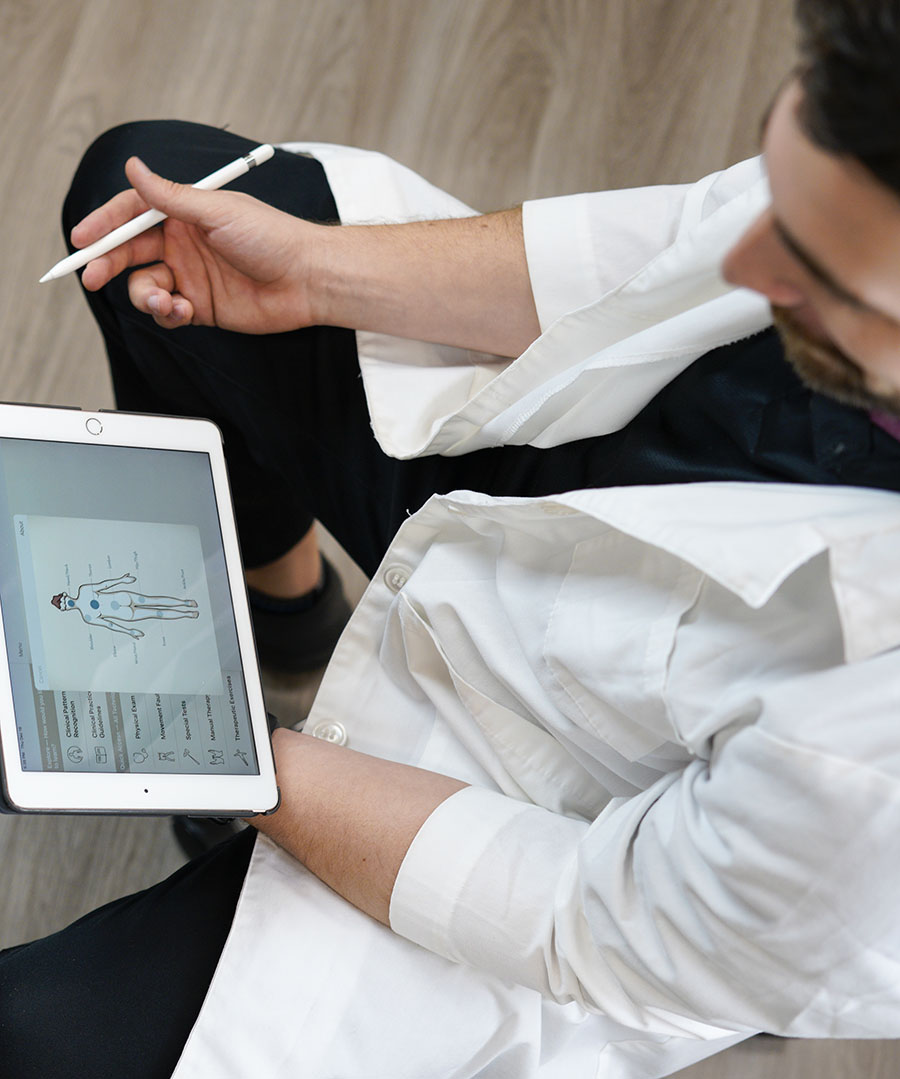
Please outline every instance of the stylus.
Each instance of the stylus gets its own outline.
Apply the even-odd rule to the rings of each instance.
[[[165,219],[167,214],[155,209],[150,209],[115,229],[103,238],[63,259],[54,266],[40,279],[39,283],[57,279],[85,266],[88,262],[107,253],[123,243],[146,231]],[[248,172],[252,168],[269,160],[275,154],[272,145],[263,144],[198,181],[191,186],[203,190],[217,190]]]

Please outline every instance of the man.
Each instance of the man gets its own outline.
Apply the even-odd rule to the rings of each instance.
[[[304,734],[276,730],[273,739],[284,802],[250,855],[247,835],[186,868],[175,882],[0,959],[0,982],[15,1001],[0,1017],[4,1060],[38,1059],[34,1029],[19,1030],[72,993],[63,973],[79,958],[78,978],[94,977],[91,1025],[124,1034],[123,1010],[141,1007],[140,1064],[150,1074],[203,1075],[661,1076],[762,1029],[796,1036],[895,1037],[900,940],[893,898],[897,845],[897,603],[892,591],[896,497],[898,449],[885,412],[896,411],[900,203],[880,146],[848,148],[830,125],[847,91],[855,117],[891,115],[897,3],[800,2],[801,69],[777,97],[764,136],[772,199],[753,161],[684,189],[574,197],[487,217],[359,228],[322,226],[301,219],[372,218],[371,189],[392,217],[467,215],[467,210],[378,158],[307,146],[321,163],[284,154],[252,181],[284,214],[234,192],[202,193],[171,185],[131,160],[131,190],[110,201],[102,186],[123,146],[177,140],[176,128],[118,130],[89,151],[69,196],[74,243],[82,246],[149,203],[170,213],[166,226],[87,266],[82,279],[106,338],[121,406],[207,412],[224,425],[257,624],[294,625],[304,639],[326,592],[311,517],[323,519],[374,579],[337,648]],[[859,409],[804,390],[784,362],[760,296],[727,287],[717,272],[724,254],[726,276],[772,300],[797,368]],[[64,1074],[77,1051],[59,1032],[45,1038],[40,1074]],[[864,58],[859,103],[853,58]]]

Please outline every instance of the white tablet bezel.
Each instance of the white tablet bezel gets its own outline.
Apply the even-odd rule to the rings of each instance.
[[[89,412],[78,409],[0,404],[0,437],[150,449],[198,451],[208,455],[249,709],[249,716],[259,770],[259,775],[65,772],[23,771],[21,764],[5,635],[0,619],[0,749],[4,797],[12,810],[22,812],[53,812],[169,814],[240,816],[269,812],[277,805],[278,797],[266,709],[261,686],[220,430],[210,421],[105,411]]]

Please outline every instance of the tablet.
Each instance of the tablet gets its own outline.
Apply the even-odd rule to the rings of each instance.
[[[271,811],[278,799],[267,719],[257,663],[220,432],[209,421],[25,405],[0,405],[0,758],[4,807],[15,812],[142,813],[242,816]]]

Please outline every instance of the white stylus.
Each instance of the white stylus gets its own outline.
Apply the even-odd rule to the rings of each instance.
[[[165,219],[167,214],[155,209],[150,209],[114,230],[101,239],[63,259],[54,266],[40,279],[39,283],[57,279],[86,265],[89,261],[109,252],[121,244],[146,231]],[[275,154],[272,145],[264,144],[257,147],[244,156],[233,161],[193,184],[195,188],[203,190],[214,190],[222,187],[248,172],[252,168],[269,160]]]

